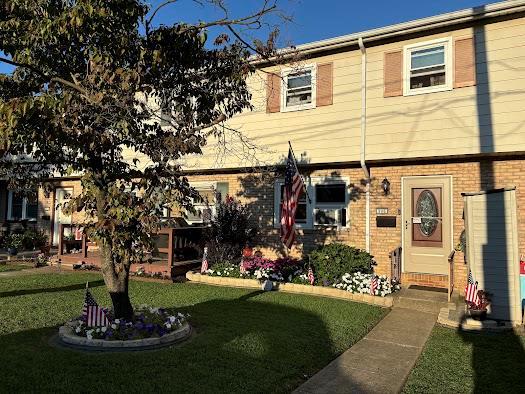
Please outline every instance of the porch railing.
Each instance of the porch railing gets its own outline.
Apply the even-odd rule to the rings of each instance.
[[[190,227],[165,227],[152,234],[155,246],[154,250],[151,252],[152,264],[144,264],[144,267],[149,271],[157,272],[159,269],[162,273],[167,271],[171,277],[172,276],[183,273],[185,268],[194,266],[200,263],[202,257],[203,245],[202,235],[204,227],[188,226]],[[100,265],[100,254],[91,249],[93,246],[84,233],[80,234],[79,230],[81,226],[77,224],[60,224],[59,231],[58,257],[65,261],[70,261],[77,262],[81,260],[91,264]],[[70,253],[73,248],[79,251],[76,253]],[[68,235],[66,233],[69,228]]]
[[[390,251],[389,256],[391,260],[391,279],[396,281],[401,282],[401,258],[402,250],[401,246],[399,246],[391,252]]]
[[[448,257],[449,266],[448,287],[448,302],[450,302],[452,297],[452,294],[454,290],[454,262],[455,250],[452,250]]]

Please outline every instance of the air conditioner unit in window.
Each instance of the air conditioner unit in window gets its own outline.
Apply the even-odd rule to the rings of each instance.
[[[340,226],[342,227],[346,226],[346,208],[315,208],[314,211],[314,225],[319,226]]]

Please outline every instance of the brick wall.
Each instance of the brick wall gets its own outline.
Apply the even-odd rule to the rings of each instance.
[[[464,228],[463,219],[463,200],[461,193],[505,187],[517,187],[517,195],[520,253],[525,252],[521,249],[525,242],[525,211],[519,208],[525,205],[525,161],[516,159],[425,164],[412,164],[373,166],[369,169],[372,175],[370,212],[371,230],[371,253],[378,263],[376,270],[379,274],[390,274],[390,264],[389,253],[401,244],[401,178],[406,176],[449,175],[453,176],[453,247],[459,242],[460,235]],[[285,252],[279,239],[279,229],[274,227],[274,185],[276,177],[273,173],[232,173],[228,174],[196,175],[189,176],[190,182],[229,182],[229,193],[248,205],[255,221],[262,230],[256,245],[268,256],[282,256]],[[360,168],[314,170],[305,175],[316,177],[336,176],[350,179],[351,200],[348,207],[349,213],[348,228],[339,230],[331,229],[306,229],[298,231],[297,244],[291,254],[298,257],[319,245],[335,241],[365,249],[365,196],[362,184],[362,172]],[[53,218],[53,194],[46,196],[41,189],[39,196],[41,204],[39,208],[39,225],[50,232]],[[417,273],[404,273],[403,278],[406,282],[429,286],[446,287],[448,278],[442,275],[432,275]],[[463,288],[466,282],[467,270],[462,252],[456,252],[454,263],[455,285],[457,289]],[[376,208],[388,208],[388,215],[396,216],[396,228],[376,228]],[[73,187],[74,196],[80,191],[80,181],[63,181],[58,184],[62,187]],[[390,181],[390,193],[385,197],[380,184],[385,177]],[[40,219],[47,206],[52,221],[46,223]],[[75,213],[72,221],[80,220],[80,215]]]
[[[517,187],[516,193],[517,197],[520,254],[525,241],[525,211],[519,208],[525,205],[525,160],[486,160],[479,162],[464,162],[448,163],[377,166],[371,168],[372,183],[371,192],[371,252],[376,258],[378,262],[377,270],[381,273],[388,273],[390,268],[388,253],[401,244],[401,178],[407,176],[442,175],[451,175],[453,180],[453,246],[457,245],[464,227],[463,218],[463,198],[460,193],[507,187]],[[454,263],[454,276],[455,288],[461,289],[465,286],[468,273],[463,253],[456,252]],[[377,207],[386,207],[397,216],[397,228],[376,228],[375,223],[376,211]],[[438,287],[443,287],[443,277],[439,275],[431,276],[420,277],[414,276],[404,276],[414,282],[423,282],[427,285],[431,283]],[[391,182],[391,193],[385,197],[380,188],[380,183],[385,177]]]

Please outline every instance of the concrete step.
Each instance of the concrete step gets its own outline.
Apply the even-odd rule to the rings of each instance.
[[[397,293],[394,299],[394,307],[404,308],[419,311],[438,314],[443,307],[449,307],[448,298],[446,293],[435,291],[408,289],[404,289]]]

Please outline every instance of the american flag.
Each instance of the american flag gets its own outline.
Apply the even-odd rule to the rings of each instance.
[[[480,301],[478,294],[477,283],[478,282],[474,282],[473,276],[471,271],[469,269],[468,282],[468,283],[465,289],[465,301],[473,303],[476,305],[478,305]]]
[[[378,287],[378,281],[377,276],[373,275],[371,278],[370,285],[370,293],[371,295],[375,295],[375,293]]]
[[[246,273],[246,269],[244,265],[244,259],[241,259],[240,265],[239,268],[241,274],[245,274]]]
[[[308,272],[308,279],[311,285],[314,285],[315,279],[313,271],[311,268],[312,267],[309,267]]]
[[[302,179],[296,168],[295,162],[291,148],[290,147],[285,172],[285,179],[282,205],[281,212],[280,234],[283,244],[289,249],[291,248],[295,240],[295,217],[298,204],[298,200],[301,192],[304,188],[304,184]]]
[[[109,325],[109,320],[107,317],[105,308],[99,307],[94,298],[88,288],[86,283],[86,290],[84,303],[82,313],[82,315],[85,320],[88,327],[100,327]]]
[[[208,250],[206,246],[204,249],[202,261],[201,268],[201,274],[206,272],[208,269],[209,268],[208,263],[207,254]]]

